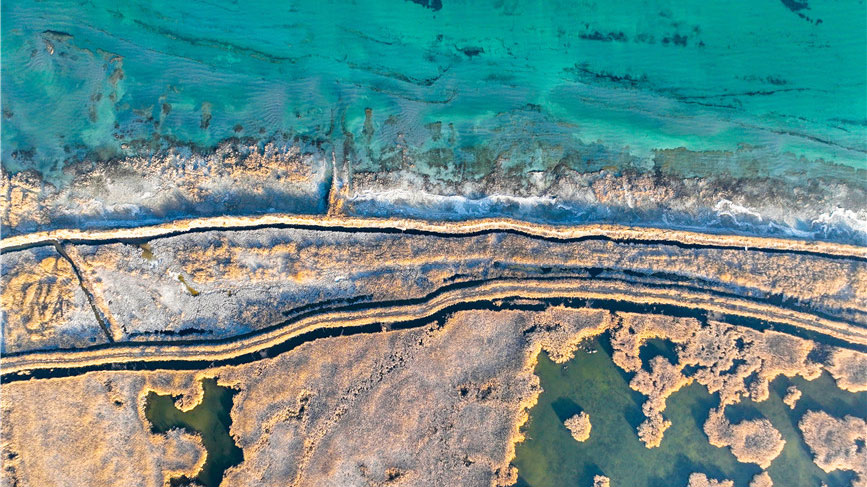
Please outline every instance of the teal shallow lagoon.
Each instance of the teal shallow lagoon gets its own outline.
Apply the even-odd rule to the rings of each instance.
[[[463,176],[467,166],[484,162],[479,146],[515,156],[511,160],[525,170],[546,166],[547,149],[602,143],[597,159],[618,166],[662,148],[733,151],[743,144],[762,148],[762,173],[803,169],[798,156],[864,168],[867,149],[865,42],[867,38],[867,8],[863,1],[759,2],[588,2],[447,1],[427,4],[402,0],[301,2],[94,2],[21,1],[3,3],[2,43],[3,167],[10,172],[35,167],[52,180],[63,181],[62,165],[83,156],[96,160],[151,153],[167,144],[210,148],[232,136],[263,140],[284,135],[331,141],[337,147],[351,135],[359,168],[387,170],[398,142],[420,154],[447,153],[444,163]],[[431,135],[433,123],[442,124],[444,136]]]
[[[628,387],[629,377],[612,362],[607,337],[592,342],[590,348],[599,352],[591,354],[579,351],[576,357],[565,364],[555,364],[543,352],[536,369],[544,391],[530,413],[530,419],[524,427],[526,440],[516,446],[516,458],[513,463],[519,468],[520,485],[534,487],[592,485],[594,475],[603,474],[611,478],[612,485],[648,486],[686,486],[690,472],[702,472],[713,478],[734,480],[736,487],[746,487],[753,476],[761,471],[757,465],[738,463],[728,449],[710,446],[702,429],[709,409],[718,405],[718,397],[708,394],[704,387],[695,383],[673,394],[668,400],[664,416],[673,422],[658,448],[646,449],[635,433],[635,427],[644,419],[640,409],[645,397]],[[797,429],[797,422],[807,409],[821,409],[839,417],[849,414],[862,418],[867,416],[867,393],[854,394],[839,390],[827,373],[815,380],[778,378],[771,385],[771,397],[759,403],[749,401],[727,408],[727,416],[733,421],[761,416],[768,418],[785,438],[786,444],[780,456],[775,459],[768,470],[775,485],[811,485],[848,486],[852,476],[850,472],[835,471],[828,475],[816,466]],[[590,439],[583,443],[576,442],[562,424],[564,419],[582,410],[589,414],[592,427]],[[781,399],[789,385],[796,385],[804,394],[793,411],[783,404]],[[652,343],[643,350],[648,356],[661,352],[670,352],[664,344]]]

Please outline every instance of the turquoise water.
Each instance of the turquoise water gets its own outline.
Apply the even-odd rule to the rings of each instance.
[[[663,487],[685,486],[691,472],[703,472],[713,478],[734,480],[736,487],[746,487],[760,468],[756,465],[738,463],[728,449],[711,446],[703,432],[703,426],[710,408],[717,407],[719,400],[699,384],[692,384],[673,394],[668,400],[664,416],[672,421],[659,447],[649,450],[638,439],[634,428],[644,420],[641,409],[645,397],[627,387],[631,374],[626,374],[612,362],[607,337],[591,344],[596,353],[579,352],[574,359],[565,364],[555,364],[543,353],[536,368],[543,390],[538,403],[530,411],[530,419],[524,428],[527,440],[517,445],[514,463],[519,469],[519,487],[592,486],[594,475],[603,474],[610,477],[612,485]],[[797,422],[807,409],[821,409],[839,417],[849,414],[864,418],[867,414],[867,393],[853,394],[837,389],[832,379],[826,374],[814,381],[780,377],[772,383],[769,400],[757,403],[748,400],[726,409],[730,421],[761,417],[769,419],[787,441],[782,452],[773,462],[768,471],[775,485],[791,486],[808,485],[849,486],[852,473],[836,471],[828,475],[816,466],[797,429]],[[577,443],[562,424],[565,419],[580,411],[589,413],[592,427],[590,438],[584,443]],[[793,412],[781,401],[788,386],[794,384],[804,393]],[[657,342],[642,349],[644,362],[657,353],[670,353],[670,348]]]
[[[189,411],[183,412],[177,409],[174,404],[175,398],[150,392],[146,399],[145,413],[154,433],[164,433],[174,428],[182,428],[193,434],[199,434],[207,453],[206,461],[194,479],[175,478],[170,481],[172,486],[190,485],[193,481],[205,487],[217,487],[221,483],[225,470],[243,461],[243,453],[229,434],[231,422],[230,413],[235,392],[231,388],[219,386],[214,378],[202,380],[204,395],[201,403]]]
[[[438,170],[459,178],[483,169],[495,154],[511,154],[511,163],[521,170],[548,167],[567,151],[581,148],[585,165],[628,165],[660,148],[686,147],[695,150],[734,150],[739,146],[759,146],[764,172],[784,171],[803,164],[796,155],[864,168],[867,151],[866,8],[864,1],[628,1],[624,2],[566,1],[375,0],[298,2],[238,1],[23,1],[2,3],[2,159],[5,170],[37,169],[60,181],[63,163],[79,158],[108,159],[125,155],[147,155],[166,145],[190,144],[207,149],[232,136],[256,140],[302,137],[333,143],[340,151],[347,136],[359,169],[391,169],[397,159],[396,143],[410,148],[420,161],[419,171]]]

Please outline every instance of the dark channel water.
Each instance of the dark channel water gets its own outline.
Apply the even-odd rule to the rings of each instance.
[[[146,397],[145,416],[151,423],[153,433],[164,433],[175,428],[182,428],[193,434],[199,434],[207,453],[206,462],[194,478],[178,477],[171,480],[171,487],[189,485],[194,481],[206,487],[216,487],[220,485],[225,471],[232,466],[237,465],[243,460],[243,452],[235,443],[229,432],[231,421],[230,413],[236,391],[232,388],[219,386],[214,378],[207,378],[202,381],[204,392],[203,401],[190,411],[182,412],[175,407],[176,396],[160,395],[152,391]]]
[[[718,396],[709,394],[704,386],[694,383],[673,394],[668,400],[664,416],[672,422],[659,447],[649,450],[638,439],[635,429],[644,419],[641,410],[644,396],[630,389],[628,383],[633,375],[622,372],[612,361],[609,340],[606,334],[588,346],[597,353],[577,352],[576,357],[564,364],[556,364],[543,352],[535,369],[544,390],[524,427],[525,441],[517,445],[514,463],[519,469],[519,487],[592,486],[594,475],[603,474],[609,477],[613,486],[686,487],[691,472],[702,472],[713,478],[734,480],[736,487],[747,487],[752,477],[761,471],[757,465],[738,463],[728,449],[711,446],[702,430],[710,408],[719,405]],[[851,393],[838,389],[830,376],[824,374],[814,381],[779,377],[771,383],[769,399],[758,403],[747,400],[726,409],[730,421],[763,417],[771,421],[787,442],[783,450],[767,470],[776,486],[819,486],[824,482],[830,487],[850,485],[853,473],[837,471],[827,474],[814,465],[809,449],[800,436],[797,423],[807,410],[821,409],[837,417],[850,415],[867,418],[867,393]],[[583,443],[575,442],[562,422],[580,411],[588,412],[592,427],[590,438]],[[645,364],[655,355],[677,356],[669,342],[652,340],[642,347],[641,357]],[[781,401],[789,385],[796,385],[804,393],[793,411]]]

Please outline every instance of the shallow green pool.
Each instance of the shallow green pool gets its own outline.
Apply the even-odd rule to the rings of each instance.
[[[214,378],[202,380],[204,391],[203,401],[190,411],[182,412],[176,408],[174,402],[176,398],[168,395],[161,395],[151,392],[147,395],[145,411],[146,417],[152,424],[152,433],[164,433],[174,428],[183,428],[191,433],[200,435],[207,454],[206,462],[198,474],[194,479],[178,478],[172,480],[172,486],[188,485],[193,480],[206,487],[215,487],[219,485],[226,469],[243,461],[243,452],[234,442],[228,431],[231,423],[230,413],[235,392],[232,388],[219,386]]]

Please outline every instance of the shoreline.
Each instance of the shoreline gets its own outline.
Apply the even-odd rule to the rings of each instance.
[[[472,163],[454,165],[447,160],[428,160],[434,154],[397,151],[392,161],[364,162],[358,149],[342,147],[338,140],[317,145],[307,141],[247,145],[241,140],[224,144],[206,156],[180,150],[150,157],[128,157],[107,163],[83,162],[69,168],[69,183],[56,187],[34,171],[15,173],[0,169],[0,219],[5,235],[14,236],[66,228],[107,229],[117,226],[140,226],[207,218],[284,215],[336,215],[359,218],[395,218],[450,222],[483,219],[511,219],[553,225],[608,225],[661,227],[686,231],[725,233],[867,245],[867,213],[862,203],[867,196],[867,188],[862,183],[867,169],[842,167],[826,160],[814,167],[794,157],[777,164],[758,149],[744,148],[729,152],[695,152],[683,148],[657,151],[651,158],[621,164],[580,151],[564,153],[552,145],[538,148],[545,160],[523,167],[516,152],[494,152]],[[744,163],[743,172],[726,172]]]

